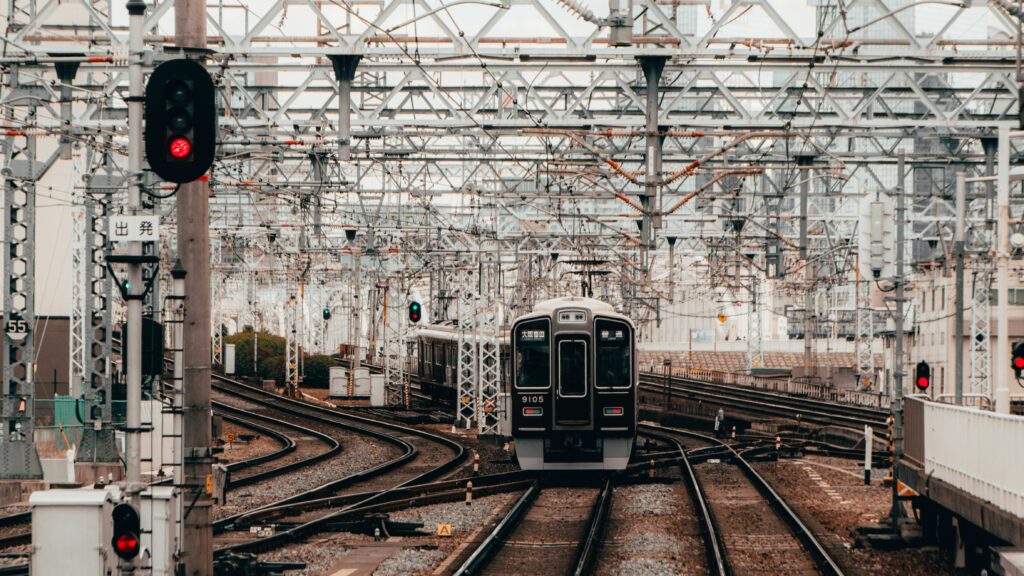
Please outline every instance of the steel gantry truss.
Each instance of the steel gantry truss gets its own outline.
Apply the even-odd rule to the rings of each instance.
[[[221,107],[218,161],[210,176],[211,228],[260,244],[268,254],[311,257],[330,282],[340,282],[347,231],[378,234],[367,249],[402,251],[409,284],[426,281],[426,263],[450,261],[451,254],[470,255],[457,272],[432,272],[458,304],[460,425],[494,428],[477,410],[499,380],[476,345],[492,337],[501,316],[477,313],[504,301],[519,314],[542,297],[580,292],[569,260],[601,261],[606,273],[590,288],[641,321],[640,333],[650,334],[672,287],[684,279],[660,273],[668,247],[659,234],[681,239],[675,270],[718,288],[731,280],[719,270],[723,238],[744,258],[774,249],[781,274],[772,279],[773,305],[854,282],[844,264],[856,250],[839,242],[855,233],[850,208],[866,195],[894,187],[895,152],[904,150],[913,184],[908,241],[947,241],[952,198],[951,165],[973,172],[987,160],[980,141],[1001,125],[1017,125],[1018,93],[1011,42],[955,37],[962,23],[981,21],[1010,38],[1018,26],[1001,1],[933,13],[934,34],[921,36],[907,20],[920,6],[886,18],[893,2],[844,0],[844,10],[823,1],[813,29],[795,29],[770,0],[742,0],[711,7],[641,0],[603,15],[603,2],[553,4],[539,0],[516,0],[480,7],[483,17],[432,0],[387,0],[368,6],[265,0],[239,6],[257,18],[227,18],[222,6],[209,6],[209,67],[217,82]],[[72,368],[102,429],[111,421],[110,375],[103,367],[111,355],[111,283],[102,266],[102,246],[107,214],[121,210],[126,171],[127,33],[119,5],[104,2],[66,3],[12,0],[6,13],[0,105],[7,135],[4,140],[4,188],[28,196],[53,165],[75,161],[75,143],[85,146],[90,180],[75,225]],[[157,0],[146,15],[145,70],[166,58],[174,0]],[[17,238],[5,256],[5,299],[29,295],[25,320],[31,323],[32,263],[10,249],[31,250],[33,238]],[[287,305],[288,382],[296,388],[304,312]],[[4,393],[5,439],[18,423],[31,425],[16,407],[31,392],[29,371]],[[497,284],[509,290],[489,293],[490,271],[477,278],[479,246],[494,246]],[[32,228],[31,208],[8,200],[10,229]],[[362,301],[355,289],[348,342],[360,342]],[[26,368],[33,363],[32,340],[4,342]],[[814,178],[804,214],[793,198],[804,173]],[[173,200],[154,202],[169,229],[174,226]],[[53,159],[38,161],[35,141],[58,145]],[[803,283],[800,268],[809,262],[824,272]],[[644,72],[660,66],[654,99]],[[738,234],[719,225],[730,218],[746,222]],[[247,309],[258,308],[255,297],[224,292],[223,299],[248,297]],[[159,196],[167,190],[150,178],[145,190]],[[858,370],[864,377],[871,354],[858,354]],[[795,258],[802,225],[807,257]],[[521,22],[543,23],[524,37]],[[867,332],[858,322],[858,351]],[[367,266],[380,264],[378,256],[366,254]],[[813,158],[811,166],[798,166],[797,157]],[[661,224],[653,235],[645,220]],[[8,305],[5,320],[20,313]]]
[[[875,384],[875,373],[873,343],[875,334],[874,327],[874,310],[871,306],[871,282],[859,280],[859,276],[856,286],[856,315],[855,319],[856,325],[856,349],[857,371],[859,379],[859,384],[863,389],[868,390]]]
[[[409,407],[410,398],[407,383],[407,321],[403,314],[407,299],[407,292],[400,278],[390,278],[382,289],[385,293],[384,318],[382,325],[384,333],[384,372],[386,401],[387,405]]]
[[[500,275],[500,255],[486,249],[486,244],[481,256],[479,306],[477,310],[478,318],[479,391],[477,397],[477,417],[478,433],[482,435],[499,435],[503,408],[501,401],[500,345],[503,307],[499,289]]]
[[[763,314],[763,296],[762,283],[759,278],[756,270],[752,270],[750,278],[750,298],[749,311],[747,319],[747,369],[749,373],[757,369],[766,368],[765,363],[763,345],[762,320]]]
[[[478,356],[477,352],[478,334],[477,320],[480,302],[479,281],[475,260],[470,257],[464,257],[459,264],[455,280],[457,288],[457,319],[458,339],[456,380],[457,384],[457,405],[456,424],[469,430],[477,421],[478,397],[477,393],[478,379]]]
[[[72,250],[72,276],[83,280],[85,292],[80,299],[73,299],[72,317],[79,316],[84,319],[81,335],[82,351],[78,352],[72,346],[72,360],[76,354],[81,354],[85,361],[82,385],[78,393],[85,406],[85,425],[77,455],[80,462],[118,462],[119,455],[114,434],[113,398],[112,323],[114,310],[113,280],[106,264],[109,216],[112,203],[117,198],[111,193],[120,187],[124,179],[115,172],[116,168],[106,146],[96,149],[88,148],[83,152],[86,169],[81,180],[72,184],[76,199],[82,202],[82,234],[75,234]]]
[[[42,478],[42,468],[33,440],[34,410],[33,395],[36,328],[35,307],[35,288],[36,181],[43,171],[37,156],[37,138],[27,133],[17,137],[9,132],[4,141],[4,163],[7,172],[3,175],[4,191],[4,269],[6,273],[3,280],[4,348],[2,404],[0,408],[0,478],[34,479]],[[18,85],[19,70],[15,68],[11,73],[15,90],[22,89],[21,98],[34,99],[31,87]],[[29,120],[36,114],[37,108],[33,102],[26,110]],[[8,123],[14,119],[13,112],[5,116]]]
[[[300,325],[302,321],[303,314],[298,297],[294,293],[289,295],[285,311],[286,350],[285,365],[285,396],[297,398],[299,394],[299,389],[301,378],[300,372],[301,330]]]
[[[990,297],[991,271],[987,266],[977,266],[974,272],[973,289],[971,295],[971,319],[970,370],[969,381],[970,393],[991,399],[991,358],[990,335],[991,313]]]

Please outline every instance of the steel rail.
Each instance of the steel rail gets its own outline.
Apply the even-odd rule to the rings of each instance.
[[[828,401],[822,399],[802,396],[748,386],[707,381],[689,377],[676,375],[671,377],[672,382],[701,386],[706,389],[712,389],[718,391],[760,398],[769,398],[781,402],[804,406],[810,409],[829,411],[840,411],[845,414],[856,414],[869,418],[879,417],[883,418],[889,414],[888,410],[861,405]],[[661,374],[645,372],[640,376],[650,379],[664,380],[666,376]]]
[[[410,447],[411,453],[351,476],[356,479],[366,479],[379,476],[398,467],[414,458],[417,449],[405,440],[368,428],[370,426],[419,437],[440,445],[452,451],[453,456],[441,464],[354,504],[275,534],[261,540],[242,543],[221,548],[215,551],[215,556],[236,552],[265,551],[305,539],[353,509],[367,506],[383,499],[397,489],[421,483],[449,472],[465,460],[467,452],[461,444],[435,434],[414,428],[372,419],[321,407],[289,398],[215,374],[214,379],[249,392],[245,396],[249,401],[294,413],[300,417],[335,425],[375,436],[391,442],[402,443]],[[307,493],[274,503],[275,506],[297,503],[313,498]],[[224,386],[212,385],[216,389],[236,394],[241,394]]]
[[[848,415],[844,407],[821,408],[802,405],[803,399],[783,399],[754,392],[722,390],[707,391],[695,387],[708,385],[698,381],[689,381],[689,384],[673,379],[675,383],[670,388],[681,398],[687,397],[718,406],[738,408],[753,413],[786,418],[823,425],[839,426],[861,431],[864,425],[870,425],[875,428],[885,427],[885,419],[864,418]],[[653,381],[651,376],[641,375],[640,388],[662,394],[670,387],[663,382]]]
[[[596,557],[610,513],[612,494],[612,479],[608,478],[605,482],[593,506],[587,528],[579,545],[574,563],[567,572],[567,576],[581,576],[591,573],[590,569]]]
[[[690,460],[690,454],[698,450],[705,451],[707,448],[686,450],[682,443],[670,435],[649,430],[645,430],[642,434],[659,439],[674,445],[681,455],[680,462],[680,468],[684,478],[687,482],[687,487],[692,499],[697,505],[699,511],[701,527],[704,536],[705,552],[709,574],[713,576],[732,576],[733,570],[725,553],[725,543],[701,485],[696,475]],[[717,445],[708,448],[719,448]]]
[[[214,401],[213,406],[225,416],[222,412],[232,412],[238,414],[244,414],[246,418],[251,418],[273,423],[279,426],[291,429],[316,439],[327,445],[328,450],[303,459],[268,470],[248,475],[238,479],[231,479],[228,484],[228,489],[244,486],[275,477],[313,464],[332,457],[342,452],[342,446],[339,441],[318,431],[289,422],[264,415],[250,412],[222,403]],[[266,456],[245,461],[243,466],[234,467],[227,465],[230,471],[249,468],[274,459]],[[289,439],[292,443],[291,452],[296,449],[294,441]],[[244,418],[233,417],[237,420],[245,422]]]
[[[453,576],[472,576],[483,573],[484,568],[501,547],[504,541],[518,525],[540,492],[540,481],[535,481],[514,504],[509,511],[460,567],[454,572]]]
[[[666,433],[684,436],[715,444],[729,446],[733,461],[762,494],[780,517],[788,526],[823,574],[830,576],[844,576],[844,572],[824,546],[787,503],[738,451],[722,441],[710,436],[687,430],[651,424],[641,424],[640,427],[647,431]]]

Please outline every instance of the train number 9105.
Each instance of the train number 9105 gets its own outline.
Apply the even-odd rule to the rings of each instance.
[[[544,402],[544,395],[525,395],[521,397],[522,402],[527,404],[540,403]]]

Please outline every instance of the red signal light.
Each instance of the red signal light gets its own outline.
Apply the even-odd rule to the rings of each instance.
[[[181,137],[177,137],[172,140],[169,146],[169,152],[172,157],[179,160],[186,158],[191,154],[192,146],[191,142],[187,138]]]
[[[1019,369],[1024,369],[1024,357],[1018,357],[1014,358],[1014,366]]]
[[[928,387],[929,386],[929,382],[927,378],[923,377],[919,377],[917,380],[917,386],[920,388],[924,389]]]
[[[120,535],[115,539],[114,544],[118,555],[123,558],[132,558],[138,553],[139,541],[135,535],[126,533]]]

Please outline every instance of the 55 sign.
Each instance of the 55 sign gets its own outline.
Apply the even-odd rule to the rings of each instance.
[[[5,331],[8,337],[15,341],[23,341],[28,334],[29,330],[27,321],[22,318],[15,316],[10,316],[5,323]]]

